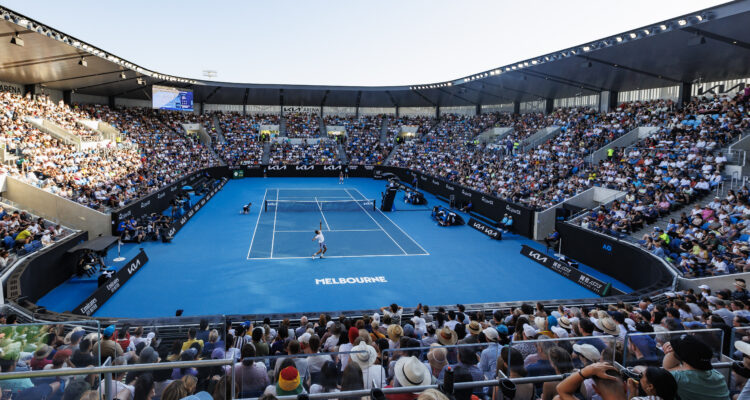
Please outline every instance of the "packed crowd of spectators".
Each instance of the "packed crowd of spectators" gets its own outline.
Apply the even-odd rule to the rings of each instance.
[[[315,113],[296,112],[298,113],[284,114],[284,118],[286,129],[286,135],[290,138],[315,138],[320,137],[320,116]]]
[[[269,164],[272,165],[333,165],[339,162],[337,143],[333,141],[321,139],[318,143],[307,143],[306,140],[301,143],[293,143],[288,140],[282,143],[272,143],[270,151]]]
[[[346,130],[346,135],[339,140],[345,147],[349,164],[358,165],[377,165],[383,162],[393,148],[393,140],[381,142],[382,127],[385,122],[387,117],[384,115],[363,115],[358,118],[350,117],[325,116],[325,121],[327,126],[344,126]]]
[[[525,304],[509,310],[467,311],[464,306],[432,309],[420,304],[408,315],[396,303],[360,317],[335,317],[325,314],[310,320],[304,316],[293,324],[287,319],[272,328],[269,318],[256,325],[251,322],[231,323],[211,329],[204,319],[198,328],[190,328],[183,339],[168,341],[142,327],[108,326],[99,335],[57,325],[23,330],[24,346],[15,346],[17,330],[4,330],[7,350],[0,358],[2,372],[87,367],[111,357],[115,365],[160,363],[206,359],[233,360],[237,398],[309,394],[378,388],[415,387],[414,391],[385,397],[389,399],[448,399],[438,390],[423,391],[417,387],[443,383],[450,373],[455,383],[563,375],[544,382],[515,384],[515,399],[597,399],[726,400],[737,394],[741,400],[750,394],[750,334],[750,294],[743,279],[736,279],[734,288],[714,291],[704,284],[699,291],[668,292],[657,304],[647,297],[636,303],[617,303],[608,305],[557,307]],[[161,370],[116,375],[111,383],[118,399],[182,399],[195,394],[204,399],[229,399],[230,367],[169,368]],[[0,387],[20,399],[40,398],[59,391],[67,397],[69,392],[84,393],[104,383],[95,376],[62,376],[50,380],[0,379]],[[504,399],[500,388],[480,386],[453,391],[454,399]],[[724,356],[738,360],[726,370],[729,380],[712,365]],[[0,323],[13,323],[2,316]]]
[[[4,271],[22,256],[41,249],[54,243],[72,232],[58,224],[54,224],[40,217],[36,217],[25,211],[16,209],[0,204],[0,237],[2,241],[0,248],[0,271]]]
[[[682,111],[665,114],[657,131],[643,141],[627,149],[619,149],[588,174],[592,183],[625,192],[625,197],[583,219],[582,224],[589,228],[620,236],[637,231],[647,224],[654,224],[660,217],[680,209],[710,194],[722,181],[721,171],[728,158],[716,151],[728,144],[750,125],[750,119],[745,112],[750,97],[741,93],[732,98],[695,99]],[[740,249],[746,241],[740,240],[745,229],[744,204],[748,199],[744,189],[736,193],[730,192],[725,199],[715,199],[701,208],[697,203],[690,212],[682,212],[679,221],[671,220],[667,226],[657,226],[651,234],[643,235],[641,245],[678,266],[686,276],[699,276],[720,274],[745,270]],[[736,241],[741,243],[732,256],[732,244]]]
[[[268,115],[260,114],[242,115],[238,113],[218,113],[217,115],[222,133],[226,142],[222,143],[217,136],[213,142],[213,147],[216,153],[231,167],[238,167],[244,165],[256,165],[261,163],[263,154],[263,144],[268,138],[262,136],[260,130],[261,125],[279,125],[279,116],[272,114]]]
[[[535,208],[547,208],[596,185],[636,191],[626,180],[627,176],[641,173],[642,155],[638,150],[641,145],[661,160],[672,157],[676,152],[703,167],[705,162],[716,164],[711,152],[725,145],[742,126],[730,126],[731,135],[724,135],[727,125],[716,121],[726,121],[727,117],[716,114],[725,99],[702,98],[695,99],[682,111],[675,110],[674,102],[666,100],[626,103],[607,113],[584,108],[557,109],[549,115],[527,114],[520,116],[485,114],[473,117],[446,116],[429,135],[400,146],[391,161],[391,165],[411,168],[458,183],[471,188]],[[598,165],[585,164],[593,152],[638,126],[657,126],[662,128],[649,139],[629,149],[628,160],[614,153]],[[494,115],[494,126],[513,126],[513,132],[496,144],[488,145],[478,142],[476,135],[490,127]],[[522,141],[535,131],[548,126],[558,126],[560,134],[523,152]],[[736,123],[744,104],[729,113]],[[712,173],[720,169],[713,164],[710,179],[717,180],[719,175]],[[702,115],[712,115],[712,121],[706,120],[701,127]],[[670,171],[670,174],[687,175],[687,171]],[[685,141],[694,142],[698,149],[692,149]],[[676,142],[675,135],[678,131],[683,133]],[[616,148],[612,153],[624,151]],[[697,152],[702,156],[694,159]],[[715,140],[706,145],[708,139]]]

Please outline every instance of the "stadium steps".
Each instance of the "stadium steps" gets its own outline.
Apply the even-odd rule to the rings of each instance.
[[[223,130],[221,129],[220,122],[218,118],[215,114],[212,120],[215,131],[217,134],[218,141],[222,144],[226,144],[226,140],[223,134]]]
[[[393,148],[387,157],[382,163],[382,165],[390,165],[389,163],[391,158],[396,154],[397,150],[400,146],[400,144],[395,144]]]
[[[262,163],[263,165],[267,165],[269,163],[271,151],[271,144],[269,141],[265,141],[263,145]]]
[[[388,138],[388,128],[390,120],[390,117],[387,117],[383,119],[380,131],[380,137],[379,142],[383,143],[387,142]]]
[[[346,151],[344,145],[340,143],[337,144],[338,153],[338,157],[339,161],[342,165],[346,165],[348,163],[348,159],[346,153]]]
[[[695,204],[705,204],[713,200],[714,195],[723,199],[730,190],[741,188],[742,184],[740,181],[733,185],[732,176],[726,174],[726,166],[737,164],[737,160],[730,159],[726,165],[722,175],[723,179],[722,184],[707,195],[699,198],[692,202],[659,218],[652,224],[644,224],[643,228],[637,231],[630,233],[625,240],[634,241],[642,240],[643,235],[652,232],[654,227],[665,228],[671,218],[673,218],[678,222],[683,212],[689,212]],[[719,149],[718,152],[724,152],[733,144],[749,133],[747,129],[738,139]]]
[[[288,136],[287,135],[286,119],[283,114],[281,117],[279,121],[279,136],[284,137]]]

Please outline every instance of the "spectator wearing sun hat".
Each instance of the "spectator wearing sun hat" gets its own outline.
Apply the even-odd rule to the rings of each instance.
[[[50,345],[43,344],[37,348],[37,349],[34,353],[33,357],[29,363],[32,370],[42,370],[47,365],[52,364],[52,360],[48,358],[54,349]]]
[[[727,385],[726,378],[718,371],[714,369],[711,363],[713,352],[709,346],[692,335],[682,335],[681,337],[671,340],[664,346],[665,356],[663,362],[663,367],[671,372],[678,384],[678,394],[681,400],[722,400],[729,399],[730,394]]]
[[[394,378],[393,384],[386,387],[413,387],[429,385],[432,383],[432,375],[429,368],[416,357],[412,356],[410,357],[401,357],[396,363],[394,370]],[[385,396],[389,400],[412,400],[417,398],[420,393],[409,393],[389,394]]]
[[[377,350],[363,341],[360,341],[359,344],[352,349],[353,352],[350,357],[350,361],[356,363],[362,371],[363,380],[365,389],[380,388],[384,387],[386,384],[386,375],[385,371],[381,365],[375,363],[377,356]]]
[[[430,368],[431,372],[433,376],[438,376],[440,372],[448,363],[447,356],[447,352],[446,348],[442,347],[436,343],[430,344],[430,349],[427,354],[427,364]]]
[[[474,320],[467,325],[467,329],[468,333],[472,336],[478,336],[482,329],[481,325],[478,321]]]
[[[389,341],[389,348],[394,350],[398,346],[400,339],[404,334],[403,328],[397,324],[392,324],[388,326],[387,332],[387,336]]]

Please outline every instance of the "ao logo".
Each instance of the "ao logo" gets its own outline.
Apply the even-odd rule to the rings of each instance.
[[[606,251],[611,252],[612,250],[612,246],[608,244],[604,243],[606,244],[603,244],[602,249]]]

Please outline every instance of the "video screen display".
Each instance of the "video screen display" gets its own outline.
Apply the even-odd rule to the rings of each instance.
[[[153,108],[156,109],[183,111],[193,111],[193,91],[169,87],[154,85],[152,93]]]

